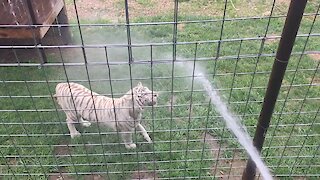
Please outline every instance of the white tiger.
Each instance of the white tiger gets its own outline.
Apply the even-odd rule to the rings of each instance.
[[[132,134],[135,128],[142,134],[145,140],[151,143],[152,141],[144,127],[140,123],[143,110],[145,106],[151,106],[156,104],[157,102],[158,93],[154,92],[143,86],[140,81],[137,86],[127,92],[126,94],[119,98],[111,98],[103,96],[91,91],[82,85],[75,83],[61,83],[57,84],[55,97],[58,103],[66,114],[67,118],[66,119],[71,138],[80,136],[80,134],[75,127],[75,123],[80,123],[84,126],[87,127],[91,125],[90,121],[93,122],[97,122],[118,131],[121,136],[126,148],[136,148],[136,144],[133,143],[132,138]]]

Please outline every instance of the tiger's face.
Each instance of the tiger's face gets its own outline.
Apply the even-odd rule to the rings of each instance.
[[[158,93],[154,91],[149,90],[148,87],[143,86],[141,82],[139,82],[137,86],[132,89],[134,89],[134,93],[138,99],[138,101],[142,103],[142,105],[147,106],[152,106],[157,104]]]

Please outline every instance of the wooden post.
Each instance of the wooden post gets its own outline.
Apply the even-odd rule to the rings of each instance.
[[[67,13],[65,5],[60,12],[57,17],[57,24],[62,24],[62,27],[59,27],[60,33],[61,31],[62,40],[64,44],[68,44],[72,42],[72,35],[70,31],[70,29],[68,25],[69,23]]]

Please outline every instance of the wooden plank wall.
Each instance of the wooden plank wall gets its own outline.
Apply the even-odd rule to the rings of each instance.
[[[33,24],[27,4],[27,0],[4,0],[0,5],[0,25],[31,25]],[[32,12],[30,13],[34,13],[35,20],[35,24],[40,25],[51,25],[65,4],[63,0],[31,0]],[[50,27],[41,27],[35,28],[27,27],[11,26],[9,27],[0,27],[0,38],[14,38],[19,39],[19,38],[23,39],[34,38],[41,38],[45,35],[49,28]]]

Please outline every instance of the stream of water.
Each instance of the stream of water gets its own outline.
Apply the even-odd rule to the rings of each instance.
[[[211,102],[215,107],[216,111],[222,116],[229,130],[236,136],[238,141],[245,149],[253,161],[254,161],[262,176],[266,180],[273,180],[271,173],[262,160],[259,153],[255,147],[253,146],[252,139],[249,135],[245,129],[241,124],[240,120],[235,116],[232,113],[228,108],[225,102],[223,101],[218,92],[206,77],[204,72],[198,64],[195,70],[192,64],[186,63],[178,63],[183,68],[189,73],[194,71],[194,79],[195,83],[201,84],[207,93],[211,100]]]

